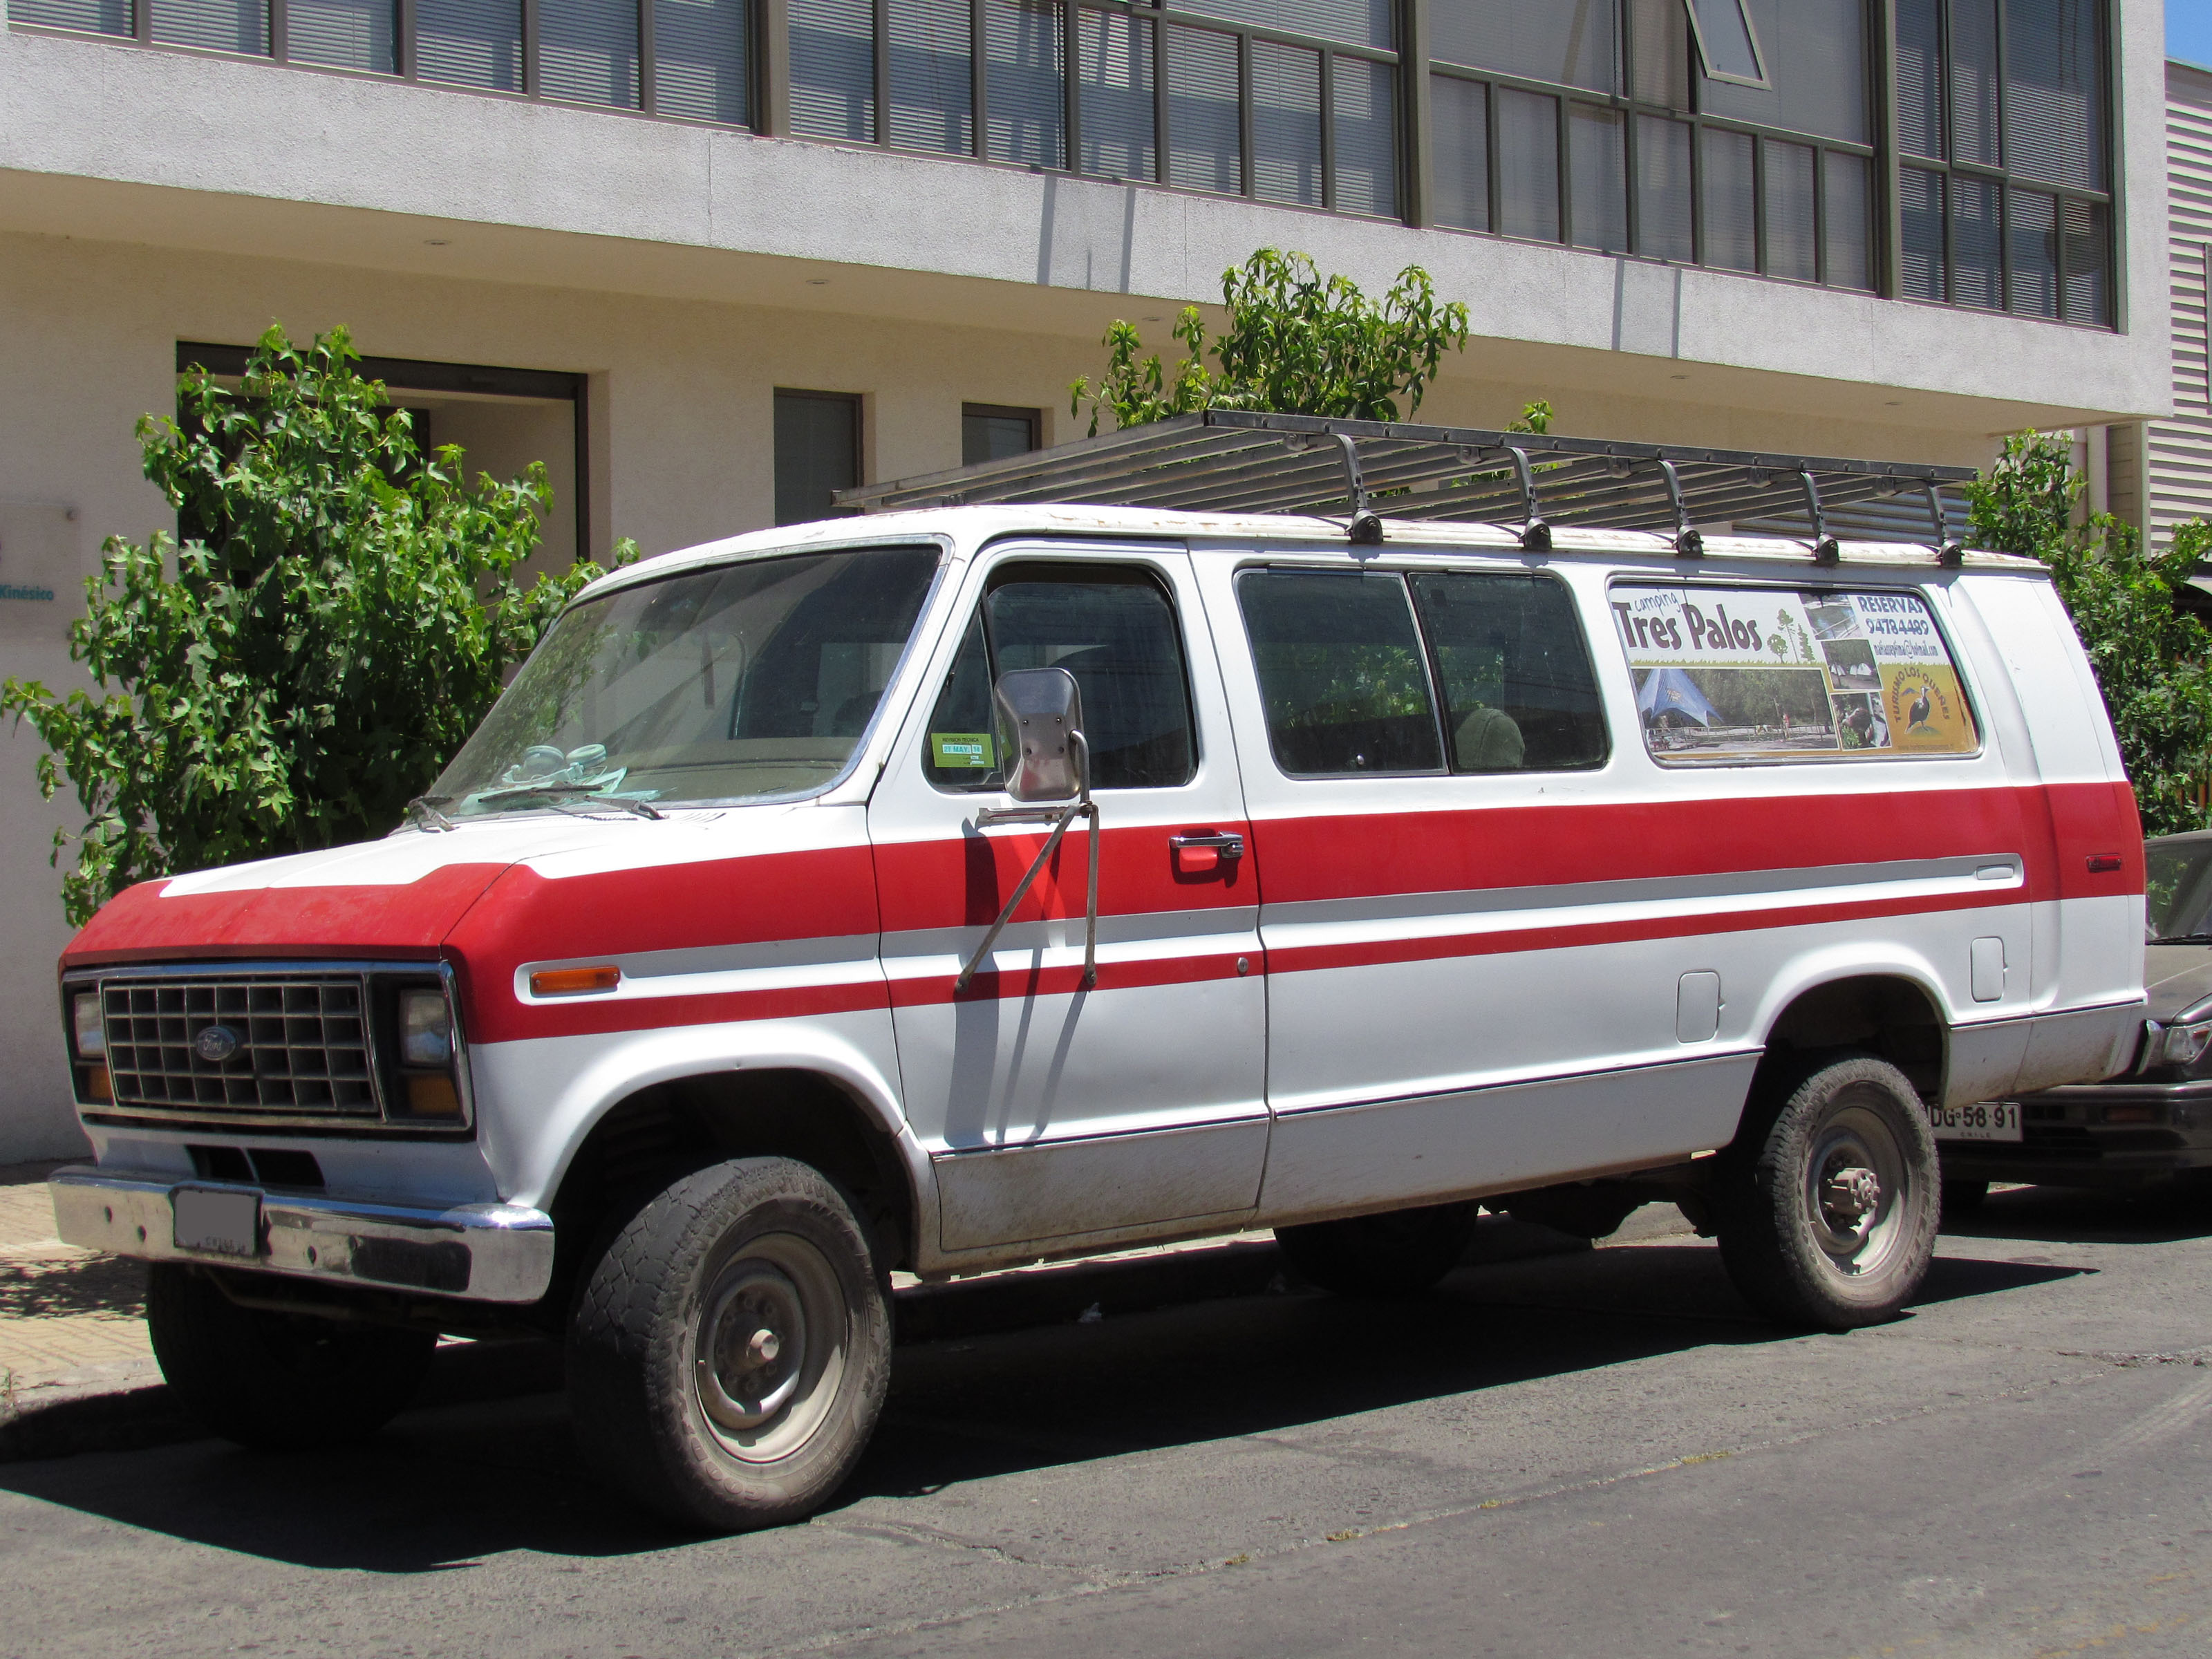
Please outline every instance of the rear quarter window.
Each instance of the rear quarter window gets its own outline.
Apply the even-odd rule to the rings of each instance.
[[[1649,752],[1663,765],[1800,759],[1859,759],[1975,753],[1979,738],[1955,664],[1924,600],[1912,592],[1616,583],[1608,591],[1609,609],[1634,678],[1639,722]]]

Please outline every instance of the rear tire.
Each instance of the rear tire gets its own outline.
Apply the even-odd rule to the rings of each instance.
[[[570,1324],[566,1374],[581,1451],[602,1479],[672,1521],[714,1530],[744,1530],[800,1520],[826,1502],[853,1471],[872,1431],[887,1390],[892,1338],[888,1285],[849,1204],[818,1171],[789,1159],[732,1159],[684,1176],[650,1200],[617,1232],[583,1282]]]
[[[1295,1271],[1318,1287],[1350,1297],[1383,1299],[1417,1296],[1429,1290],[1461,1261],[1472,1239],[1480,1206],[1472,1202],[1422,1207],[1273,1230],[1279,1247]]]
[[[150,1268],[147,1310],[151,1344],[167,1384],[190,1414],[218,1435],[253,1449],[294,1450],[356,1442],[374,1433],[409,1403],[421,1383],[437,1338],[433,1334],[244,1308],[231,1300],[207,1273],[182,1263],[155,1263]]]
[[[1802,1073],[1763,1121],[1754,1117],[1726,1156],[1716,1195],[1722,1257],[1740,1292],[1760,1313],[1787,1324],[1838,1332],[1894,1318],[1917,1291],[1931,1259],[1939,1218],[1939,1165],[1927,1115],[1910,1082],[1894,1066],[1871,1057],[1852,1057]]]

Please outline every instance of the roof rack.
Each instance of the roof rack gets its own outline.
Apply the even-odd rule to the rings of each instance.
[[[1827,514],[1857,503],[1893,502],[1898,510],[1846,514],[1851,529],[1933,547],[1947,565],[1963,556],[1942,493],[1975,476],[1968,468],[1635,443],[1521,433],[1211,409],[1001,460],[837,492],[838,504],[867,512],[969,504],[1092,504],[1241,514],[1344,514],[1355,544],[1382,540],[1382,519],[1486,523],[1510,528],[1531,550],[1549,548],[1551,525],[1654,531],[1671,536],[1677,552],[1690,557],[1703,550],[1699,526],[1749,521],[1802,526],[1816,562],[1834,562],[1840,553]]]

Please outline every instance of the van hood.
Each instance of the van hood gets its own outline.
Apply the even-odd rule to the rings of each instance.
[[[142,883],[110,900],[70,942],[61,958],[64,969],[135,963],[222,959],[421,959],[433,955],[462,917],[501,873],[520,860],[591,846],[606,836],[607,827],[570,817],[531,817],[463,823],[453,831],[403,830],[382,840],[238,865]]]

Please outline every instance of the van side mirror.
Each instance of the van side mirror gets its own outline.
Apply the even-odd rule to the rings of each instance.
[[[1073,676],[1062,668],[1008,670],[997,681],[994,695],[1011,738],[1012,765],[1007,782],[1008,793],[1017,801],[1030,803],[1071,802],[1087,796],[1087,750],[1081,731],[1080,691]]]

